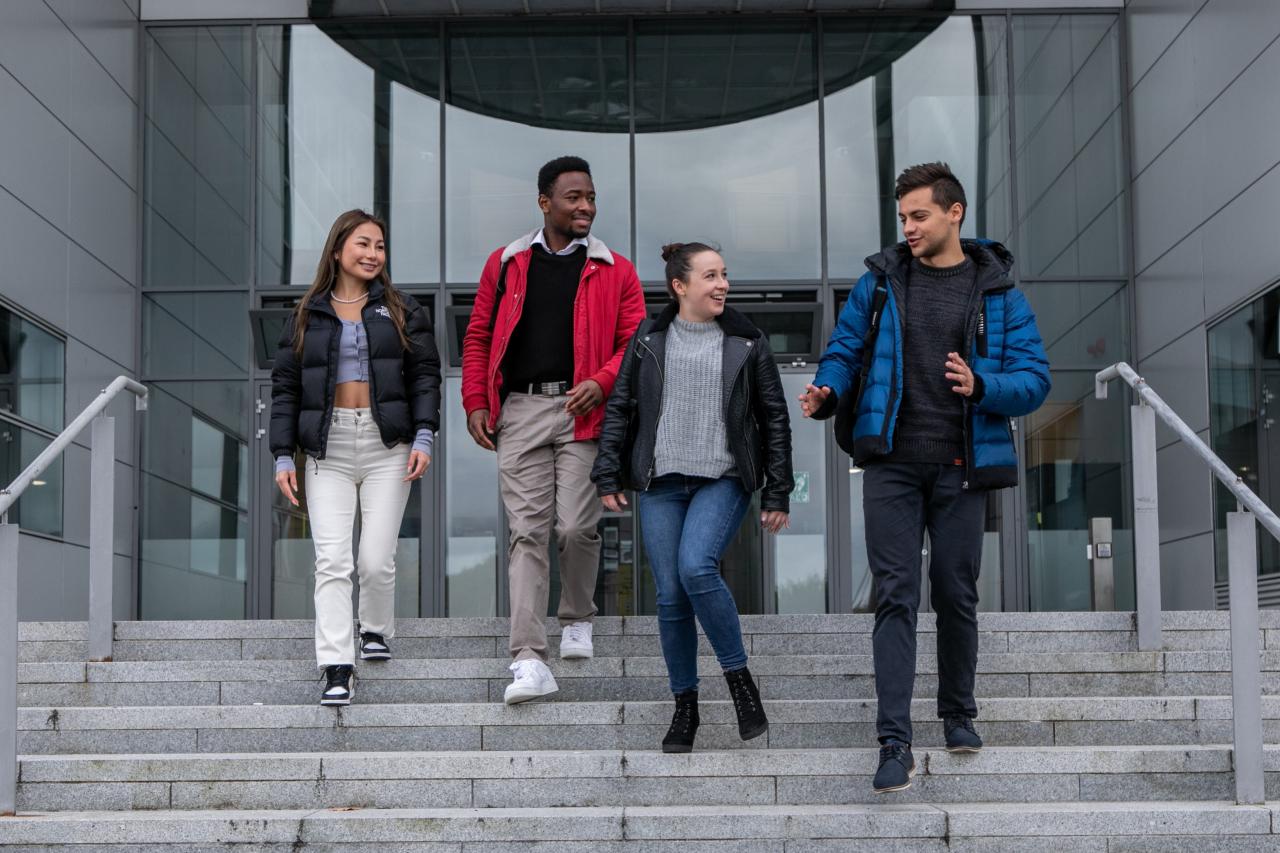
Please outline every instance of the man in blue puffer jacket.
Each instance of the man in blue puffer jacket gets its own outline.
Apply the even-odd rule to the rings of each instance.
[[[1017,484],[1017,465],[1011,421],[1040,407],[1050,389],[1049,365],[1031,307],[1009,278],[1012,256],[999,243],[959,238],[967,206],[962,186],[944,163],[911,166],[899,176],[895,189],[905,241],[865,260],[868,267],[843,308],[815,378],[800,398],[804,415],[822,419],[836,413],[840,442],[865,469],[863,491],[867,551],[878,598],[873,638],[880,764],[873,783],[876,792],[904,790],[914,774],[910,710],[914,681],[923,533],[929,531],[931,598],[937,621],[938,705],[948,751],[977,752],[983,745],[971,722],[978,712],[973,692],[977,658],[977,586],[985,521],[986,491]]]

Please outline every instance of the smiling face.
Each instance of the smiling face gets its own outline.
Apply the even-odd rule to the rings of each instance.
[[[687,322],[704,322],[714,319],[723,313],[727,294],[730,286],[724,261],[720,254],[714,251],[704,251],[690,257],[690,271],[686,280],[674,279],[671,284],[679,302],[679,316]]]
[[[566,172],[559,175],[551,186],[549,195],[539,195],[539,205],[544,214],[544,229],[551,229],[567,242],[573,239],[586,237],[589,233],[596,214],[596,192],[590,175],[584,172]]]
[[[382,271],[386,262],[386,252],[383,232],[379,226],[371,222],[364,222],[355,228],[335,255],[342,273],[359,282],[368,283],[374,280]]]
[[[899,217],[904,235],[913,257],[926,260],[959,248],[960,227],[965,208],[958,202],[945,209],[934,199],[933,187],[925,186],[906,193],[899,200]]]

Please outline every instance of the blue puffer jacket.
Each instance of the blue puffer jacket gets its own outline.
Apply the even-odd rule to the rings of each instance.
[[[1017,484],[1017,465],[1011,419],[1031,413],[1043,403],[1050,390],[1049,365],[1032,310],[1009,276],[1013,258],[1003,245],[986,240],[962,240],[963,250],[978,264],[967,329],[965,359],[980,383],[981,394],[965,401],[966,488],[978,490],[1008,487]],[[859,466],[891,452],[903,385],[902,309],[911,256],[905,241],[865,260],[869,271],[862,276],[842,309],[813,384],[830,387],[834,393],[815,417],[827,417],[835,412],[838,395],[857,393],[853,431],[854,460]],[[889,290],[865,388],[855,389],[861,372],[863,343],[868,330],[876,282],[887,280]]]

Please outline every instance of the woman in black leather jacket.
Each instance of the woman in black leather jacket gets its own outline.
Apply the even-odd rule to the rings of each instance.
[[[767,732],[767,718],[747,664],[736,605],[720,573],[720,559],[750,505],[752,493],[761,489],[761,527],[773,534],[786,526],[793,483],[789,415],[779,373],[765,337],[745,316],[724,304],[729,285],[723,259],[715,249],[699,242],[663,247],[671,303],[656,319],[643,322],[629,345],[608,403],[592,479],[606,509],[617,512],[626,504],[624,489],[638,490],[640,526],[656,585],[661,643],[677,708],[662,746],[664,752],[691,752],[698,724],[697,619],[714,650],[727,680],[743,741]]]

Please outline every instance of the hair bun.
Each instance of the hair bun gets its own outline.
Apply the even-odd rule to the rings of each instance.
[[[682,249],[686,245],[680,242],[663,245],[661,251],[661,255],[663,262],[668,261]]]

